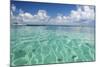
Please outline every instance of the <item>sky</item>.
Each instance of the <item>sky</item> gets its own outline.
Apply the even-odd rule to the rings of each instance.
[[[94,25],[95,21],[94,23],[95,19],[95,7],[91,5],[83,5],[67,4],[63,4],[51,3],[47,3],[31,2],[15,1],[11,1],[11,20],[13,25],[13,23],[24,24],[46,24],[61,25],[82,25],[80,24]]]

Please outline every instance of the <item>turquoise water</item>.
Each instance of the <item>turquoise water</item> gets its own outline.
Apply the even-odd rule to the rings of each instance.
[[[94,61],[95,59],[95,51],[94,34],[94,27],[73,27],[53,26],[23,26],[13,25],[15,26],[11,26],[11,64],[12,66],[29,65],[44,64],[61,63],[77,62],[88,61]]]

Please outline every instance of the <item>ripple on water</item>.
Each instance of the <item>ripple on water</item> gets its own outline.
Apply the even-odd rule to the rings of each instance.
[[[16,60],[15,59],[14,64],[15,66],[20,65],[27,65],[28,62],[26,62],[28,61],[23,58],[20,58]]]
[[[89,50],[90,48],[84,45],[82,45],[81,49],[85,58],[85,61],[93,60],[91,55],[90,54]]]
[[[11,53],[13,54],[11,55],[14,59],[12,60],[12,63],[14,63],[14,65],[32,65],[32,64],[48,64],[48,63],[61,63],[61,62],[77,62],[77,61],[87,61],[87,60],[93,60],[94,58],[92,58],[94,56],[94,44],[91,43],[91,41],[88,42],[87,39],[86,42],[84,40],[82,40],[82,37],[80,37],[80,35],[81,33],[80,32],[78,38],[73,33],[63,33],[61,31],[58,32],[54,30],[54,31],[51,30],[49,31],[49,30],[41,30],[41,28],[39,28],[38,30],[36,30],[35,29],[33,30],[33,26],[32,29],[31,28],[26,30],[25,29],[21,29],[21,31],[18,31],[19,33],[17,33],[18,37],[14,37],[15,35],[13,36],[14,38],[13,39],[11,39],[12,40],[12,43],[11,43],[12,47],[14,47],[14,48],[11,48],[12,51]],[[25,30],[25,31],[21,32],[22,30]],[[75,36],[74,38],[73,36]],[[29,31],[29,30],[31,30]],[[15,39],[17,39],[15,40]],[[17,43],[15,44],[15,43]],[[19,29],[20,30],[20,29]],[[87,35],[86,35],[87,36]],[[81,44],[81,45],[80,45]],[[92,44],[92,45],[91,45]],[[80,46],[79,45],[80,45]]]
[[[17,59],[25,56],[26,54],[27,53],[23,50],[16,50],[14,53],[14,58]]]

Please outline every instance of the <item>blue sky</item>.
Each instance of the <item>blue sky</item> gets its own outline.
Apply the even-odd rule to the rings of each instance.
[[[69,14],[71,10],[76,10],[77,6],[78,5],[72,5],[68,4],[68,5],[63,4],[59,4],[51,3],[53,4],[48,3],[44,3],[34,2],[26,2],[18,1],[14,1],[11,3],[15,5],[17,9],[16,12],[20,9],[24,10],[25,12],[29,12],[29,13],[34,14],[40,9],[42,10],[46,10],[47,11],[49,15],[54,16],[58,13],[59,14],[60,13],[64,15],[68,15]]]
[[[59,25],[57,24],[64,25],[78,25],[85,24],[90,25],[94,24],[95,18],[95,7],[91,5],[83,5],[67,4],[63,4],[51,3],[47,3],[33,2],[17,1],[11,1],[11,18],[12,22],[16,22],[20,24],[55,24]]]

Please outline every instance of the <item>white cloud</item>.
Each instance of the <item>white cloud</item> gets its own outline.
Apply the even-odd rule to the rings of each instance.
[[[48,22],[48,21],[50,17],[51,16],[48,16],[46,11],[44,10],[38,10],[37,14],[35,15],[33,15],[33,19],[34,17],[33,23],[34,21],[35,19],[35,23],[37,20],[37,23],[44,23]]]
[[[68,16],[65,16],[61,14],[59,14],[55,17],[49,16],[45,10],[37,10],[39,11],[35,14],[34,15],[30,13],[26,12],[24,12],[24,11],[20,9],[19,12],[20,13],[16,16],[13,15],[14,11],[16,10],[16,6],[12,5],[11,16],[12,14],[11,19],[14,21],[12,22],[16,22],[22,24],[55,24],[60,25],[58,24],[65,25],[79,24],[84,23],[89,23],[95,20],[94,16],[95,18],[94,7],[92,6],[77,6],[77,9],[76,10],[72,10]]]
[[[78,6],[76,10],[72,10],[68,16],[61,15],[61,14],[56,16],[55,18],[51,18],[51,20],[49,22],[55,24],[62,24],[69,25],[73,25],[78,24],[76,25],[80,24],[84,24],[83,23],[89,24],[90,23],[91,25],[91,21],[92,23],[95,19],[95,15],[94,8],[91,6]],[[55,22],[56,23],[54,23],[54,22]]]
[[[11,16],[12,20],[16,20],[14,21],[21,24],[42,24],[48,22],[49,16],[48,16],[46,11],[44,10],[40,10],[36,13],[38,14],[32,15],[31,13],[25,12],[20,9],[19,11],[20,11],[18,15],[16,16],[12,16],[12,18]]]
[[[90,6],[79,6],[76,11],[74,10],[71,11],[70,18],[74,21],[79,21],[77,22],[84,20],[93,21],[94,19],[95,14],[94,13],[94,9]]]
[[[69,17],[68,16],[64,16],[60,14],[58,15],[54,18],[50,18],[49,22],[47,23],[52,24],[58,24],[56,25],[67,24],[69,21]]]
[[[13,3],[11,9],[13,10],[11,11],[16,11],[16,7]]]

